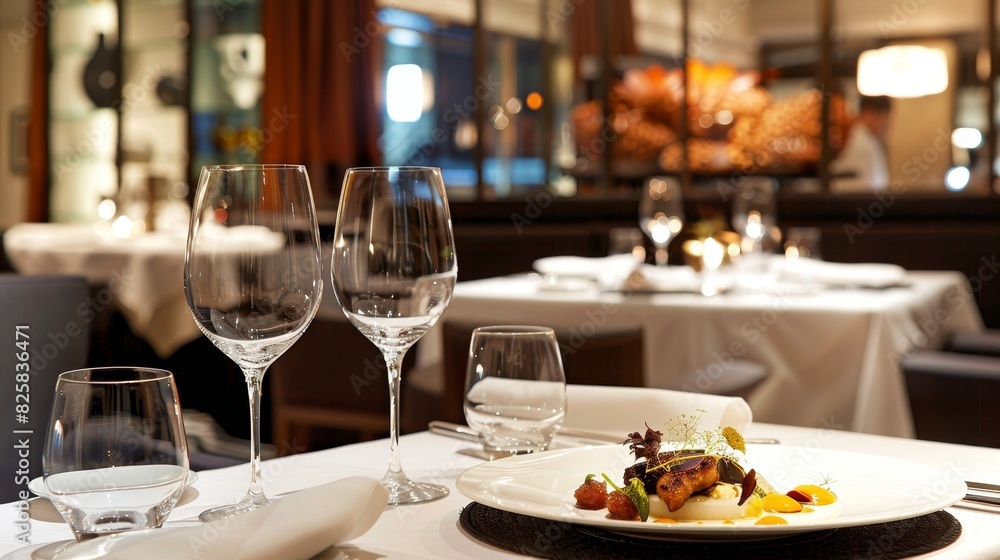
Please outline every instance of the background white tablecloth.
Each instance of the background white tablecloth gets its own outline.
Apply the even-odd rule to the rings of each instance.
[[[454,490],[454,481],[462,471],[482,461],[463,452],[473,448],[473,444],[425,433],[403,436],[401,443],[403,464],[411,478],[445,484],[453,491],[447,498],[431,503],[387,509],[369,532],[342,548],[348,558],[360,560],[373,558],[483,560],[519,557],[476,541],[460,529],[459,512],[470,501]],[[745,433],[749,437],[770,437],[780,439],[782,444],[882,454],[938,466],[963,479],[1000,484],[1000,450],[927,442],[829,430],[755,424]],[[388,441],[382,440],[268,461],[262,466],[268,494],[274,496],[354,475],[381,477],[388,462]],[[1000,558],[1000,542],[995,536],[1000,514],[979,512],[954,507],[947,510],[963,524],[962,536],[952,546],[921,558]],[[202,472],[194,487],[198,492],[196,500],[174,510],[167,522],[194,517],[205,508],[238,500],[245,491],[248,477],[247,466]],[[72,538],[69,529],[62,523],[31,521],[31,542],[40,543]],[[10,504],[0,505],[0,555],[20,547],[13,535],[14,507]]]
[[[62,275],[81,276],[109,293],[97,295],[116,304],[137,336],[146,340],[161,357],[167,357],[185,344],[201,336],[186,303],[183,285],[183,274],[186,231],[170,232],[150,232],[131,239],[111,239],[97,234],[90,224],[19,224],[4,232],[4,249],[18,272],[25,275]]]
[[[940,348],[951,331],[982,329],[982,321],[964,275],[951,272],[911,272],[906,275],[911,287],[878,290],[868,289],[803,290],[793,284],[772,286],[768,293],[726,295],[709,297],[693,294],[628,295],[591,290],[555,290],[543,288],[537,277],[515,276],[458,283],[453,300],[441,320],[486,324],[537,324],[586,336],[598,329],[642,326],[644,333],[645,386],[676,389],[675,380],[691,372],[703,371],[709,393],[715,365],[734,357],[764,364],[771,376],[749,399],[756,419],[766,422],[813,427],[828,427],[895,436],[913,436],[913,426],[898,357],[919,348]],[[408,380],[430,393],[441,393],[443,381],[440,365],[442,346],[440,323],[418,343],[418,367]]]

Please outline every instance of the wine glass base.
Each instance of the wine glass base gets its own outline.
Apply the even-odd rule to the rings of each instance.
[[[448,496],[450,491],[447,487],[435,484],[411,481],[405,475],[397,476],[389,473],[380,481],[389,492],[387,505],[406,505],[434,501]]]
[[[212,508],[203,512],[199,516],[199,521],[207,523],[236,516],[259,508],[271,502],[262,494],[254,496],[248,495],[242,501],[236,504],[229,505]]]

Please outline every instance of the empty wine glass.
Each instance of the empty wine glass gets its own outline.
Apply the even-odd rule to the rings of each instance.
[[[322,296],[322,279],[318,227],[315,216],[311,189],[305,167],[296,165],[237,165],[207,167],[202,170],[192,212],[185,258],[184,283],[188,304],[200,329],[215,345],[240,366],[248,385],[251,427],[251,478],[248,492],[238,504],[211,509],[200,515],[201,521],[211,521],[255,509],[268,503],[263,490],[260,462],[260,400],[261,382],[267,368],[302,335],[316,313]]]
[[[160,527],[182,493],[188,473],[188,457],[175,384],[171,373],[165,370],[123,367],[76,370],[60,374],[56,382],[51,419],[42,456],[45,488],[48,497],[70,527],[78,541],[126,531]]]
[[[639,224],[644,233],[652,239],[655,249],[655,261],[657,265],[666,265],[668,260],[668,248],[670,240],[676,236],[682,229],[684,220],[684,211],[681,185],[677,179],[672,177],[652,177],[647,181],[643,192],[640,198],[639,211]]]
[[[449,494],[446,486],[410,481],[403,471],[399,454],[400,370],[404,354],[438,319],[450,302],[457,275],[457,266],[449,208],[440,169],[424,167],[376,167],[349,169],[345,177],[337,216],[332,263],[333,288],[339,303],[351,323],[380,349],[387,365],[390,393],[390,456],[388,470],[382,481],[389,491],[389,504],[411,504],[440,498]]]
[[[745,179],[738,188],[733,202],[732,215],[732,224],[735,229],[742,237],[741,252],[744,257],[756,258],[762,255],[764,241],[774,226],[776,217],[774,190],[771,179],[760,177],[752,177]]]

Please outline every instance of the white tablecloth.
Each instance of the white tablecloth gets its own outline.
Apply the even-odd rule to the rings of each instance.
[[[186,303],[183,285],[183,273],[186,232],[150,232],[131,239],[113,239],[98,235],[89,224],[21,224],[9,228],[4,235],[4,248],[15,268],[24,275],[69,275],[86,277],[91,284],[103,286],[95,296],[97,306],[115,302],[136,334],[146,340],[160,356],[167,357],[185,344],[201,336]]]
[[[711,384],[727,361],[736,358],[762,363],[771,375],[749,400],[757,420],[799,426],[837,428],[877,434],[912,437],[913,427],[903,379],[897,364],[899,357],[920,348],[940,348],[951,331],[982,329],[982,321],[964,275],[950,272],[909,272],[909,288],[804,290],[792,284],[770,286],[767,293],[732,294],[710,297],[692,294],[627,295],[590,289],[561,291],[543,288],[537,277],[515,276],[460,283],[442,320],[488,324],[537,324],[587,337],[599,329],[641,326],[644,332],[645,386],[680,390],[676,379],[699,371],[700,387],[711,393]],[[441,393],[443,382],[440,366],[442,345],[440,323],[418,344],[418,368],[408,379],[428,392]]]
[[[462,531],[458,521],[460,510],[470,501],[453,489],[458,474],[482,461],[460,452],[471,448],[471,444],[426,433],[402,437],[401,446],[404,467],[413,478],[444,484],[453,490],[446,499],[425,504],[387,509],[370,532],[341,548],[349,559],[429,559],[484,560],[519,557],[477,542]],[[938,466],[963,479],[1000,484],[1000,450],[943,444],[853,433],[762,424],[754,424],[747,432],[748,437],[775,437],[783,444],[855,451],[888,455]],[[319,452],[266,461],[263,470],[267,493],[273,496],[354,475],[381,477],[388,462],[388,441],[382,440]],[[958,541],[945,549],[921,558],[1000,558],[1000,540],[996,539],[996,528],[1000,515],[954,507],[947,510],[961,522],[963,529]],[[195,485],[197,499],[173,511],[167,523],[193,517],[206,508],[239,499],[245,490],[248,476],[247,466],[203,472]],[[70,539],[72,534],[64,524],[32,520],[30,528],[32,543],[40,543]],[[13,524],[16,512],[11,504],[0,505],[0,555],[22,546],[15,541]]]

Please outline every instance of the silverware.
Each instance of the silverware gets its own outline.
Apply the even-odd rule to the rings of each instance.
[[[972,502],[978,504],[985,504],[993,506],[1000,507],[1000,486],[991,484],[969,481],[965,482],[968,488],[964,501]]]
[[[477,431],[467,426],[443,421],[431,421],[428,425],[428,431],[439,435],[476,443],[480,443],[480,436]],[[616,443],[625,442],[624,438],[614,437],[598,432],[562,427],[557,434],[560,438],[570,438],[577,443],[585,445]],[[771,438],[749,438],[744,441],[748,444],[780,444],[779,440]]]

